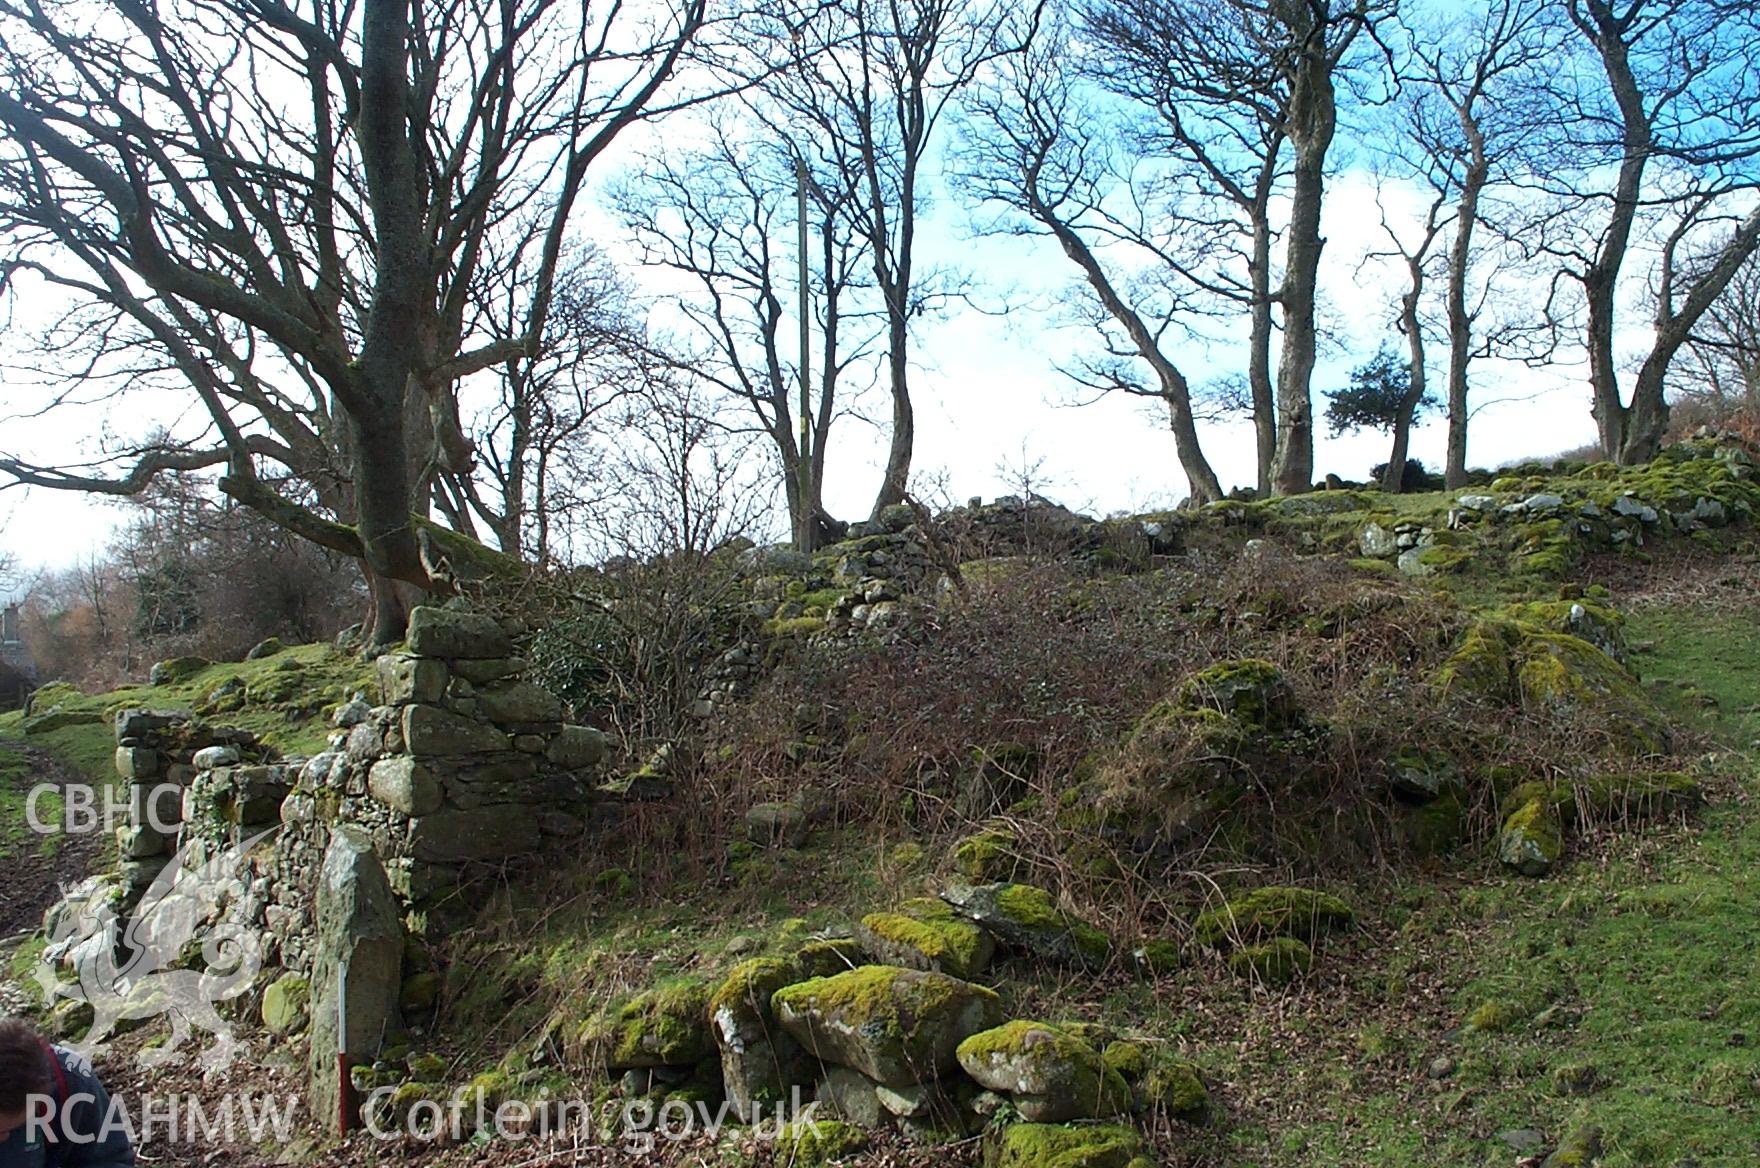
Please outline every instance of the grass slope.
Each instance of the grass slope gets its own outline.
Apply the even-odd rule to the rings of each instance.
[[[96,782],[110,782],[114,749],[112,718],[119,709],[138,707],[187,709],[214,723],[249,729],[287,754],[310,754],[324,748],[330,712],[356,690],[375,691],[372,664],[323,644],[297,646],[255,661],[213,663],[167,685],[135,685],[92,696],[62,684],[39,691],[33,708],[40,712],[58,704],[69,713],[90,715],[94,720],[28,736],[30,740]],[[24,715],[17,711],[0,716],[0,740],[24,737]],[[234,682],[239,689],[235,698],[211,704],[209,697]]]

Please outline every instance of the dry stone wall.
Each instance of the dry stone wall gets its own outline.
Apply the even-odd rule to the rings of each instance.
[[[279,758],[247,731],[206,726],[184,711],[128,710],[117,717],[117,769],[129,784],[129,823],[117,833],[125,881],[137,892],[153,880],[180,849],[188,849],[188,869],[237,849],[234,893],[220,909],[230,922],[255,930],[265,967],[313,978],[315,1001],[335,1003],[334,969],[363,943],[347,920],[383,921],[385,904],[358,905],[362,889],[387,888],[400,931],[418,936],[432,928],[432,909],[472,877],[553,846],[577,847],[611,797],[593,781],[606,746],[599,731],[567,722],[562,702],[526,679],[509,630],[485,614],[462,608],[419,607],[411,615],[407,643],[377,661],[378,705],[359,695],[338,710],[327,749],[308,758]],[[349,994],[359,1002],[360,1040],[395,1028],[398,963],[380,961]]]

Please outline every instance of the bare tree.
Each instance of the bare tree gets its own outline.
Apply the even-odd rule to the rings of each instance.
[[[370,0],[346,6],[288,0],[179,0],[172,9],[120,0],[84,6],[0,0],[0,120],[9,136],[0,153],[0,268],[15,291],[23,278],[70,300],[97,340],[79,375],[176,387],[204,411],[208,424],[170,447],[121,445],[96,467],[73,471],[8,457],[0,466],[22,483],[127,495],[164,470],[225,466],[222,490],[314,542],[362,559],[374,588],[373,635],[381,643],[401,636],[408,599],[394,583],[443,587],[422,538],[475,554],[422,517],[437,472],[466,473],[474,455],[459,418],[456,388],[465,377],[541,348],[553,301],[555,269],[589,168],[626,127],[701,94],[674,82],[691,49],[708,45],[706,2],[578,9],[544,0]],[[542,245],[531,252],[531,296],[511,331],[480,336],[465,329],[475,273],[492,240],[524,211],[542,208]],[[300,482],[340,479],[328,506],[279,494],[259,471],[259,462],[277,463]]]
[[[668,299],[683,323],[674,331],[681,347],[673,362],[745,406],[778,455],[796,545],[810,549],[835,537],[841,527],[824,511],[823,492],[832,427],[866,383],[873,382],[877,344],[886,333],[886,314],[873,301],[864,273],[871,268],[859,212],[861,174],[842,170],[824,141],[783,120],[784,112],[759,96],[744,109],[741,124],[720,116],[707,126],[702,145],[648,151],[614,197],[619,213],[635,237],[642,263],[685,276],[686,288]],[[802,475],[799,356],[789,325],[800,325],[796,303],[803,258],[798,252],[797,181],[806,173],[807,267],[812,306],[808,340],[819,342],[806,409],[808,475]]]
[[[1119,93],[1153,108],[1168,129],[1158,140],[1192,158],[1226,199],[1241,210],[1252,241],[1244,294],[1255,313],[1254,338],[1269,366],[1269,304],[1281,309],[1283,332],[1275,389],[1275,452],[1267,478],[1272,489],[1285,494],[1309,490],[1313,476],[1313,419],[1311,383],[1317,352],[1318,266],[1324,243],[1320,228],[1327,156],[1337,129],[1337,89],[1341,73],[1363,33],[1392,11],[1392,0],[1093,0],[1086,9],[1086,24],[1104,63],[1102,75]],[[1278,192],[1287,147],[1289,212],[1283,235],[1282,284],[1270,293],[1269,201]],[[1249,372],[1264,458],[1267,373]]]
[[[1760,206],[1751,206],[1760,149],[1760,80],[1752,61],[1760,20],[1752,5],[1731,0],[1567,0],[1565,11],[1598,77],[1584,81],[1576,70],[1557,70],[1561,137],[1571,145],[1570,183],[1546,187],[1579,217],[1552,216],[1544,242],[1583,290],[1593,407],[1604,456],[1627,464],[1653,457],[1667,428],[1666,380],[1669,367],[1697,324],[1760,243]],[[1628,403],[1622,390],[1616,341],[1618,309],[1632,252],[1649,248],[1656,259],[1650,274],[1655,312],[1652,344],[1638,365]],[[1595,187],[1599,168],[1613,172],[1611,191]]]
[[[1760,408],[1760,254],[1751,255],[1720,296],[1704,313],[1682,350],[1683,364],[1672,371],[1673,388],[1682,396],[1704,402],[1725,411],[1739,407]]]
[[[991,62],[1021,49],[1035,20],[1018,21],[1019,9],[1005,0],[854,0],[799,24],[796,67],[778,75],[772,93],[815,138],[837,172],[859,176],[859,197],[853,212],[885,315],[886,380],[892,405],[889,453],[873,512],[905,500],[915,445],[915,415],[910,386],[911,346],[915,322],[947,296],[946,282],[919,255],[919,221],[929,202],[929,161],[942,144],[943,132],[955,100]],[[1045,0],[1029,0],[1027,13],[1035,15]]]
[[[1397,494],[1403,489],[1411,430],[1416,412],[1428,393],[1427,324],[1424,308],[1427,273],[1437,243],[1443,236],[1449,217],[1446,192],[1434,192],[1415,228],[1406,232],[1388,216],[1385,183],[1377,186],[1377,205],[1381,213],[1381,226],[1393,249],[1392,253],[1404,271],[1405,280],[1395,316],[1396,327],[1407,343],[1407,381],[1387,420],[1391,438],[1391,453],[1382,477],[1382,489]],[[1385,258],[1387,253],[1373,253],[1366,259]]]
[[[578,241],[566,246],[559,264],[549,323],[537,353],[515,353],[488,371],[494,388],[493,401],[477,411],[469,429],[477,456],[469,473],[444,471],[436,477],[434,498],[437,509],[452,528],[477,539],[479,521],[503,552],[547,565],[553,554],[553,520],[573,507],[579,490],[595,491],[575,470],[570,450],[589,443],[589,432],[610,407],[641,388],[659,362],[649,348],[639,306],[628,282],[594,247]],[[483,264],[481,290],[473,297],[470,311],[491,318],[480,331],[511,333],[529,302],[533,269],[515,254]],[[519,249],[541,247],[541,233],[531,232],[518,242]]]
[[[1006,60],[994,81],[974,90],[969,101],[970,127],[959,165],[964,186],[985,203],[1006,210],[987,230],[1050,236],[1082,275],[1103,345],[1102,356],[1073,371],[1077,380],[1091,388],[1159,399],[1164,405],[1191,499],[1201,503],[1222,498],[1221,484],[1200,448],[1188,378],[1166,350],[1166,336],[1202,313],[1190,291],[1194,273],[1203,272],[1214,226],[1182,217],[1180,201],[1163,197],[1170,185],[1155,179],[1145,186],[1120,173],[1118,152],[1103,112],[1077,92],[1071,81],[1074,63],[1066,30],[1057,23],[1044,28],[1031,48]],[[1109,246],[1127,253],[1117,266],[1102,256]],[[1133,367],[1147,364],[1153,380],[1146,384]],[[1127,283],[1121,274],[1135,270],[1140,277]]]
[[[1446,485],[1455,490],[1466,483],[1470,363],[1477,357],[1524,351],[1540,329],[1527,313],[1509,313],[1509,297],[1497,292],[1512,276],[1489,204],[1498,186],[1526,185],[1544,124],[1535,95],[1541,87],[1539,70],[1558,60],[1563,32],[1547,0],[1486,0],[1465,15],[1424,10],[1406,20],[1408,46],[1401,73],[1406,87],[1397,108],[1401,128],[1388,151],[1394,172],[1413,181],[1450,206],[1443,285],[1443,330],[1448,348]]]

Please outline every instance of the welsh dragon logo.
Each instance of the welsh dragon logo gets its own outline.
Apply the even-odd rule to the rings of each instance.
[[[220,910],[245,893],[244,864],[252,848],[275,829],[271,828],[208,859],[199,841],[186,844],[156,878],[125,922],[107,895],[75,900],[64,891],[61,918],[34,974],[50,1009],[62,998],[89,1003],[95,1016],[84,1039],[65,1045],[89,1058],[104,1047],[121,1025],[168,1015],[172,1031],[166,1043],[141,1050],[137,1061],[146,1068],[170,1062],[197,1030],[213,1035],[216,1041],[201,1054],[200,1065],[211,1074],[228,1068],[241,1045],[214,1004],[234,998],[248,989],[261,967],[260,937],[255,931],[225,919]],[[71,964],[76,979],[64,980],[61,970]],[[200,932],[200,961],[190,948]]]

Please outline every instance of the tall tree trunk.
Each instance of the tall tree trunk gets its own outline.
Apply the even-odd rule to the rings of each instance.
[[[1223,493],[1219,481],[1202,452],[1190,407],[1189,389],[1182,375],[1175,370],[1172,375],[1178,379],[1178,389],[1165,394],[1170,428],[1175,442],[1176,454],[1188,481],[1189,498],[1195,503],[1202,504],[1221,500]]]
[[[1415,412],[1424,398],[1427,385],[1427,365],[1419,315],[1419,308],[1423,287],[1423,269],[1421,260],[1408,260],[1410,288],[1402,300],[1402,326],[1407,334],[1409,365],[1409,385],[1399,404],[1392,429],[1392,447],[1388,464],[1383,476],[1383,489],[1391,493],[1403,492],[1405,467],[1409,454],[1409,438]]]
[[[522,554],[523,532],[527,514],[527,460],[531,447],[533,404],[531,400],[531,381],[526,370],[516,368],[509,373],[513,382],[514,405],[511,414],[511,431],[502,512],[496,525],[496,539],[501,551],[516,557]],[[541,497],[530,501],[540,511],[543,505]]]
[[[1618,460],[1628,465],[1654,459],[1666,434],[1670,410],[1665,395],[1667,372],[1679,350],[1686,344],[1698,322],[1723,293],[1737,273],[1760,246],[1760,205],[1749,212],[1709,265],[1700,270],[1688,284],[1684,298],[1676,298],[1679,273],[1673,248],[1691,220],[1685,220],[1667,251],[1651,349],[1640,368],[1625,419],[1625,430]]]
[[[1467,285],[1471,268],[1472,243],[1478,221],[1477,212],[1480,196],[1489,176],[1483,135],[1471,113],[1463,110],[1461,120],[1471,151],[1471,159],[1456,206],[1455,233],[1450,247],[1446,301],[1449,359],[1447,391],[1447,446],[1445,462],[1445,488],[1454,491],[1466,486],[1468,429],[1470,418],[1468,399],[1468,369],[1471,358],[1473,319],[1467,308]]]
[[[872,510],[876,517],[883,508],[903,501],[906,495],[914,451],[914,410],[908,387],[908,330],[903,311],[890,312],[888,368],[892,403],[892,423],[888,457],[883,480]]]
[[[1313,424],[1311,382],[1316,362],[1316,309],[1318,268],[1324,241],[1319,231],[1324,190],[1324,162],[1336,126],[1331,79],[1326,63],[1312,60],[1302,65],[1291,100],[1292,142],[1295,159],[1283,289],[1284,331],[1277,386],[1278,435],[1272,488],[1281,495],[1309,491],[1313,481]]]
[[[1445,488],[1452,491],[1465,486],[1467,479],[1466,461],[1469,420],[1468,373],[1471,351],[1472,320],[1467,308],[1466,294],[1473,230],[1476,223],[1477,189],[1470,185],[1465,188],[1457,206],[1456,229],[1450,252],[1446,311],[1449,342],[1449,360],[1447,394],[1447,446],[1445,468]]]
[[[356,462],[355,509],[373,607],[369,644],[379,646],[395,643],[404,636],[408,607],[404,595],[394,582],[425,580],[413,527],[409,475],[401,407],[378,411],[357,411],[349,415],[355,448],[364,454]]]
[[[1272,294],[1270,286],[1271,252],[1271,234],[1269,220],[1262,201],[1254,208],[1249,276],[1251,292],[1248,379],[1256,446],[1256,487],[1261,498],[1270,494],[1278,445],[1278,426],[1270,357],[1272,333]]]
[[[1666,372],[1672,352],[1662,358],[1654,350],[1641,367],[1634,385],[1632,404],[1626,412],[1624,433],[1618,460],[1623,465],[1633,465],[1651,461],[1660,450],[1668,426],[1669,410],[1664,393]]]
[[[1593,41],[1610,84],[1622,121],[1622,157],[1615,187],[1610,218],[1595,259],[1580,276],[1586,294],[1587,338],[1593,404],[1592,408],[1605,458],[1612,460],[1625,459],[1628,417],[1620,392],[1614,348],[1616,298],[1620,273],[1628,248],[1642,190],[1642,180],[1653,145],[1648,111],[1630,64],[1624,31],[1610,10],[1597,4],[1590,7],[1591,25],[1580,25]]]

